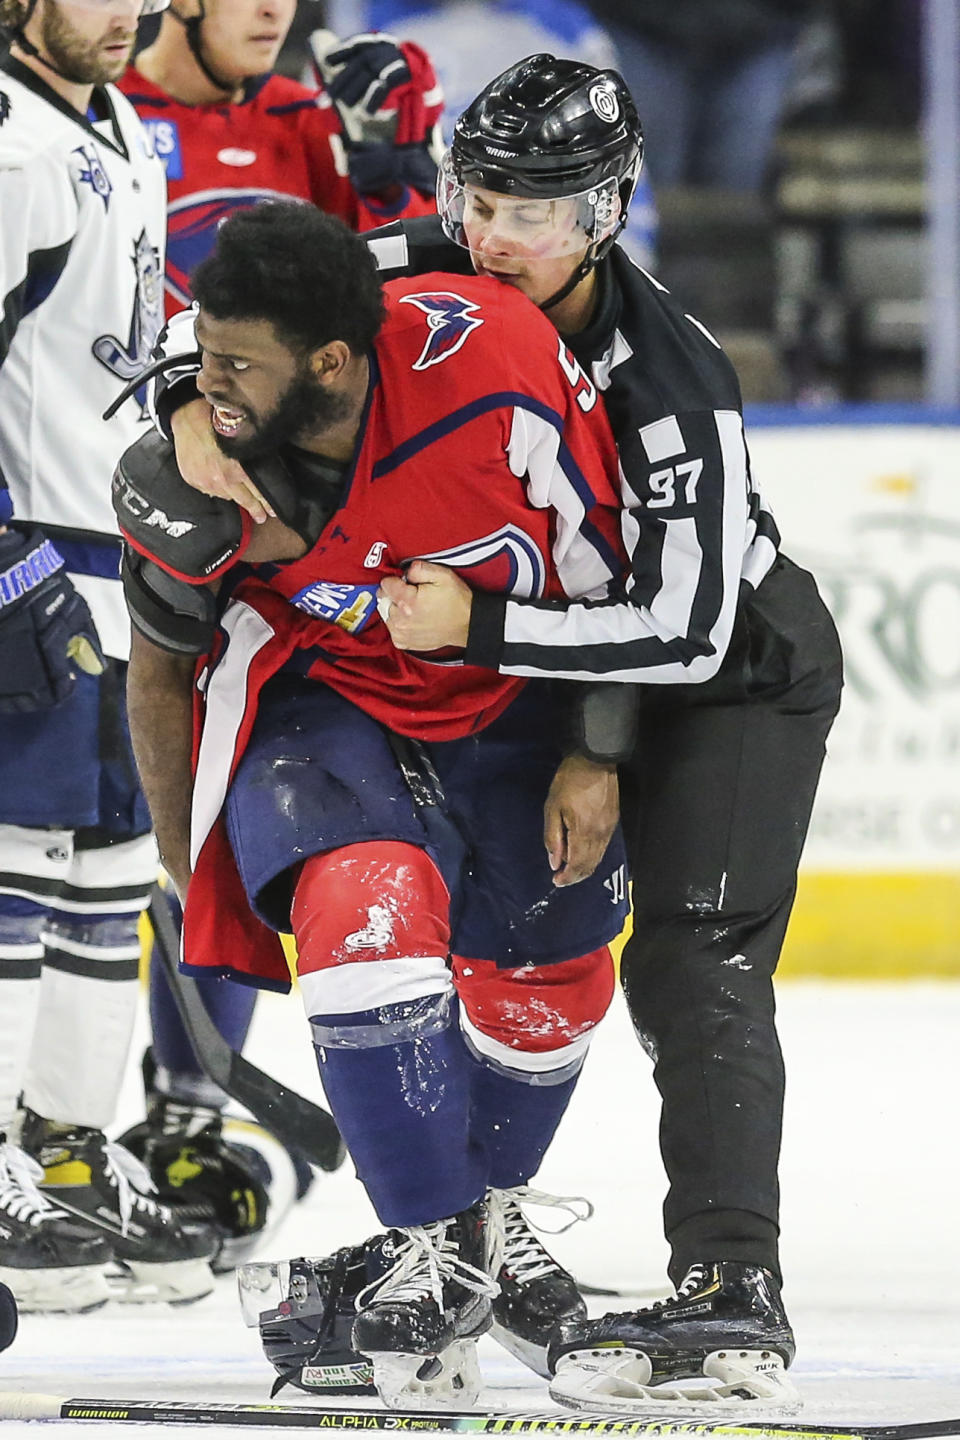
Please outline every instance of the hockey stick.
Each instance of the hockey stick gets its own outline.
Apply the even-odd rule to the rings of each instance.
[[[731,1440],[764,1440],[921,1440],[960,1436],[960,1420],[881,1426],[779,1424],[775,1421],[744,1421],[625,1418],[607,1413],[565,1410],[535,1412],[356,1410],[333,1407],[298,1408],[267,1404],[236,1404],[68,1398],[43,1394],[0,1392],[0,1419],[95,1421],[192,1425],[412,1431],[488,1434],[587,1434],[649,1437],[653,1440],[687,1440],[691,1437],[727,1437]]]
[[[256,1067],[228,1045],[209,1016],[195,980],[178,969],[179,938],[166,896],[159,885],[153,886],[148,912],[155,939],[154,955],[163,967],[176,1006],[203,1069],[229,1096],[243,1106],[282,1143],[325,1171],[336,1171],[347,1153],[333,1117],[325,1110]]]

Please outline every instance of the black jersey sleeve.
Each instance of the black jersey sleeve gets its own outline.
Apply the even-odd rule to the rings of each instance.
[[[775,560],[780,536],[752,480],[735,373],[713,336],[654,280],[617,254],[612,279],[617,288],[616,322],[598,354],[583,355],[572,336],[573,349],[603,395],[621,460],[621,531],[630,566],[624,593],[604,600],[572,601],[559,614],[555,602],[475,595],[465,660],[508,674],[657,684],[702,683],[716,674],[728,650],[742,589],[757,586]]]

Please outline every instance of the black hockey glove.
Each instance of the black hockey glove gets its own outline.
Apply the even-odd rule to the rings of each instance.
[[[105,661],[89,609],[66,574],[62,556],[38,528],[17,525],[0,534],[0,713],[23,713],[51,708],[66,699],[73,689],[78,669],[95,676],[103,672]]]
[[[321,30],[309,36],[316,77],[333,103],[341,123],[351,181],[359,194],[376,196],[396,186],[409,186],[425,194],[433,194],[440,148],[439,122],[443,106],[442,91],[428,54],[412,42],[401,42],[384,31],[358,35],[342,42],[329,31]]]

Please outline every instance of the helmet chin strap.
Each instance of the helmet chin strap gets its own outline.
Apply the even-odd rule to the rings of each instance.
[[[203,74],[214,87],[226,94],[232,95],[237,88],[237,82],[233,80],[225,80],[214,72],[202,52],[202,23],[206,17],[204,0],[200,0],[198,14],[186,19],[171,5],[170,13],[185,29],[187,42],[194,59]]]
[[[38,62],[60,78],[72,84],[83,84],[77,78],[62,70],[43,54],[26,36],[25,29],[36,8],[37,0],[29,0],[26,11],[19,23],[15,26],[4,27],[9,40],[27,55]]]
[[[623,213],[614,231],[603,240],[592,245],[583,259],[565,283],[550,297],[537,307],[546,312],[567,298],[580,283],[608,252],[625,226],[627,216]]]
[[[595,266],[599,257],[595,256],[585,256],[578,266],[559,289],[545,301],[540,303],[538,307],[544,312],[549,310],[567,298]]]

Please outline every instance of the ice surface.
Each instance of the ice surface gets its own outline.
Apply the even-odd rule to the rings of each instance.
[[[960,1179],[957,1115],[960,1092],[960,984],[821,984],[794,982],[779,987],[779,1019],[789,1078],[782,1170],[785,1296],[800,1348],[793,1374],[804,1396],[803,1422],[871,1424],[960,1418],[960,1254],[956,1224]],[[596,1217],[547,1243],[583,1282],[620,1289],[625,1298],[591,1300],[593,1310],[623,1308],[666,1291],[660,1211],[665,1185],[656,1140],[658,1105],[650,1068],[619,1002],[598,1037],[573,1104],[536,1184],[559,1193],[591,1195]],[[0,1357],[0,1389],[74,1396],[263,1403],[274,1378],[255,1333],[242,1327],[233,1281],[224,1277],[213,1296],[187,1309],[111,1305],[86,1317],[24,1317],[16,1344]],[[349,1167],[318,1180],[308,1200],[265,1242],[263,1257],[326,1252],[377,1228],[362,1189]],[[260,1002],[247,1053],[258,1063],[319,1099],[319,1089],[299,1000],[266,995]],[[546,1406],[546,1385],[485,1338],[480,1351],[492,1409]],[[121,1122],[138,1118],[140,1033],[131,1061]],[[118,1435],[116,1425],[60,1423],[52,1434]],[[1,1440],[41,1434],[36,1424],[5,1422]],[[163,1435],[199,1435],[192,1427],[163,1425]],[[232,1426],[207,1433],[234,1436],[260,1432]],[[295,1407],[310,1402],[290,1388],[283,1395]]]

